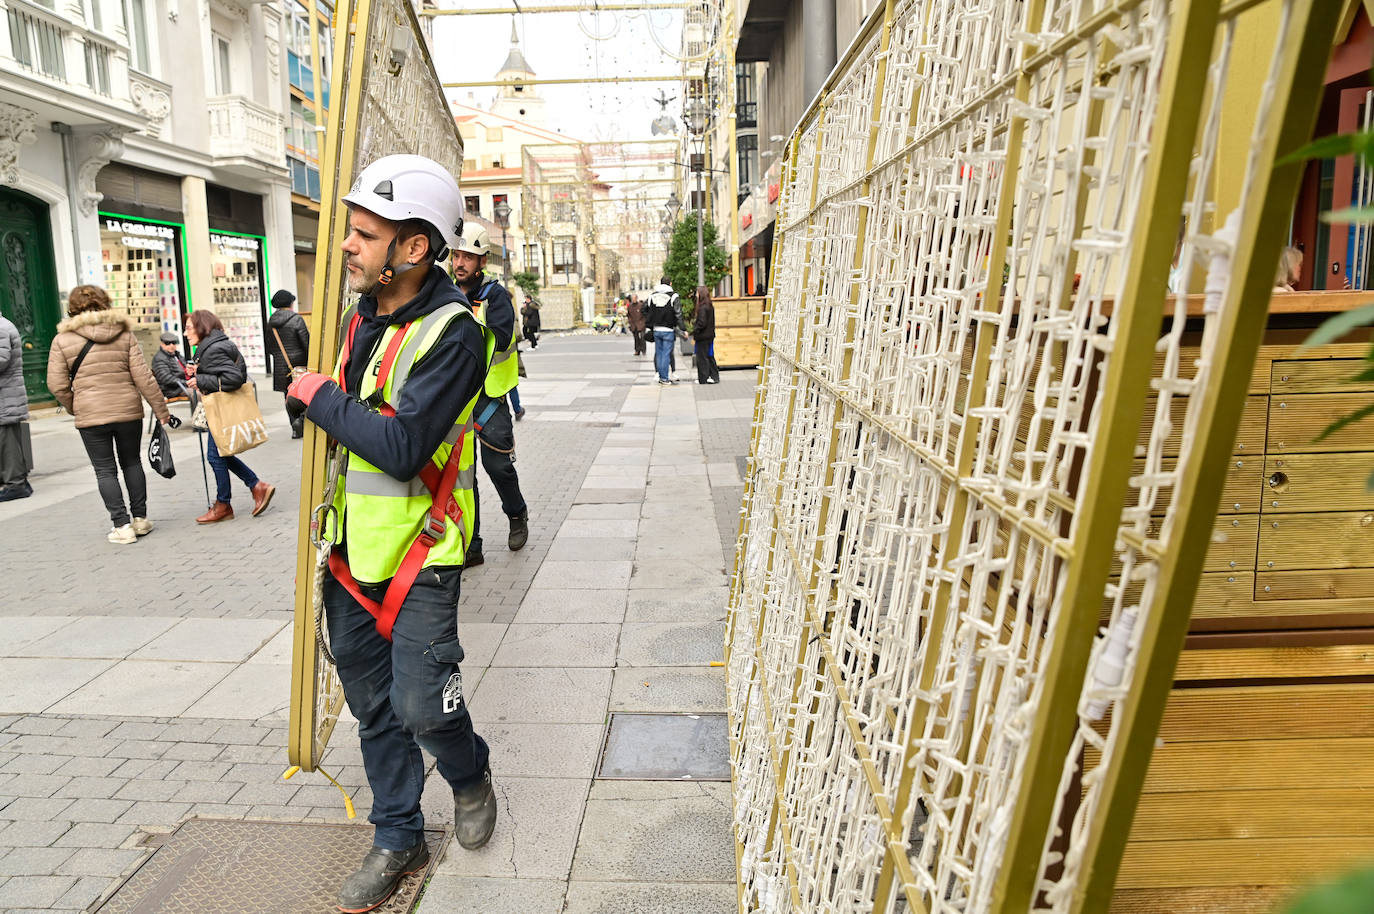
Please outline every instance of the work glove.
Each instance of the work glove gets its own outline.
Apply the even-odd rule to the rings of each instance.
[[[287,390],[288,405],[295,409],[303,410],[308,407],[317,391],[332,379],[327,376],[319,373],[297,368],[293,373],[293,379]]]
[[[169,415],[169,420],[164,424],[173,429],[177,429],[182,425],[182,421],[175,415]]]

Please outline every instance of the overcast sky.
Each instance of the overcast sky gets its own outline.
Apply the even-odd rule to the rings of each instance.
[[[676,52],[681,42],[681,14],[677,11],[655,11],[641,14],[615,13],[588,14],[552,13],[516,15],[515,21],[523,52],[538,78],[669,74],[679,71],[680,63],[662,53],[654,41],[655,34],[664,47]],[[669,96],[681,96],[677,83],[640,82],[636,83],[544,86],[533,87],[547,102],[548,127],[583,141],[652,139],[650,126],[660,109],[653,100],[661,89]],[[484,81],[493,79],[510,51],[511,16],[450,16],[434,18],[434,60],[442,82]],[[481,107],[488,107],[497,90],[493,88],[471,89]],[[502,6],[504,0],[472,0],[469,6],[485,8]],[[451,99],[467,103],[467,90],[449,89]],[[671,102],[668,112],[680,122],[681,99]],[[455,6],[452,0],[440,0],[440,6]],[[588,33],[605,37],[595,41]]]

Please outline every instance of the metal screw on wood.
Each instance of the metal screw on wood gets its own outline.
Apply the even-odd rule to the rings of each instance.
[[[1269,561],[1266,563],[1267,567],[1274,567],[1274,563],[1273,561]]]
[[[1236,579],[1234,576],[1228,576],[1228,583],[1235,583]]]
[[[1264,588],[1264,592],[1267,592],[1266,593],[1271,591],[1271,587],[1267,585]]]
[[[1240,510],[1241,506],[1241,504],[1239,503],[1235,503],[1232,507],[1236,510]]]
[[[1273,527],[1271,528],[1277,529],[1279,526],[1278,522],[1273,522],[1271,526]]]

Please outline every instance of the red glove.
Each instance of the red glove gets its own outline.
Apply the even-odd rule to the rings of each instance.
[[[300,374],[288,387],[287,396],[300,401],[308,406],[319,389],[332,379],[324,374],[306,371]]]

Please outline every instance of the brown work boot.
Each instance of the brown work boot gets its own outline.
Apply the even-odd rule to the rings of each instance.
[[[198,517],[195,521],[199,524],[209,524],[216,523],[221,521],[233,519],[234,513],[230,504],[225,502],[216,501],[212,507],[204,514]]]
[[[256,517],[266,510],[275,492],[275,487],[263,481],[259,481],[251,490],[254,503],[252,516]]]

